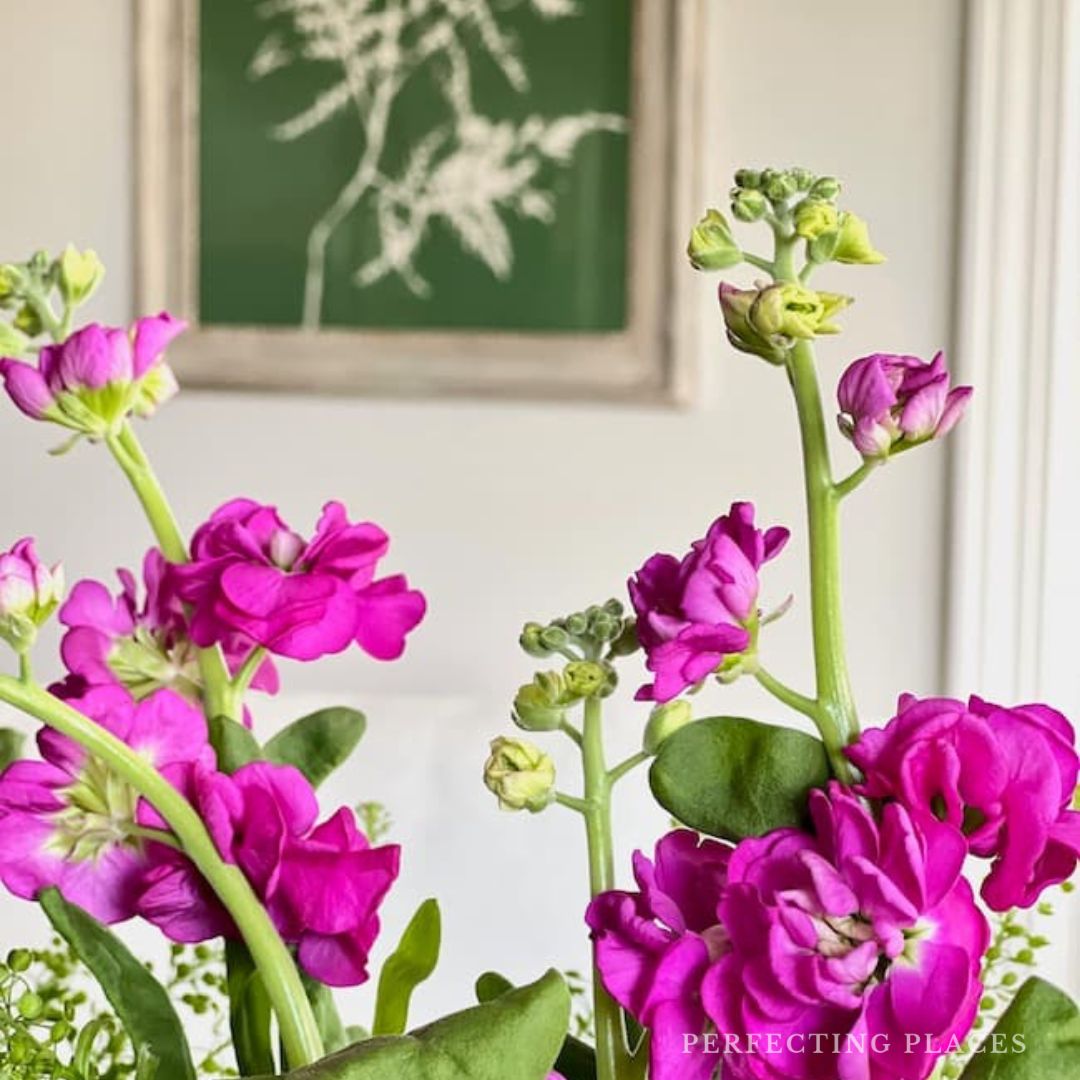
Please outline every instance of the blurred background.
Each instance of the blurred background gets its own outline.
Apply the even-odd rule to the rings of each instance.
[[[1070,3],[910,0],[902,5],[840,0],[709,0],[708,113],[695,137],[708,152],[705,202],[721,204],[736,166],[797,163],[844,179],[847,204],[870,221],[883,268],[829,268],[820,284],[857,295],[840,335],[821,348],[823,384],[830,389],[848,360],[875,350],[929,355],[945,347],[977,392],[966,429],[951,446],[933,445],[889,465],[848,504],[845,521],[847,623],[855,691],[866,722],[886,721],[899,693],[980,692],[1017,701],[1040,695],[1080,715],[1071,609],[1076,598],[1075,385],[1064,355],[1075,346],[1076,258],[1076,6]],[[509,701],[534,668],[516,646],[520,625],[624,594],[626,577],[654,550],[680,551],[737,497],[755,501],[761,522],[789,525],[793,542],[765,578],[766,606],[795,594],[794,609],[766,634],[769,667],[797,687],[811,683],[802,497],[793,409],[781,374],[721,343],[713,277],[693,280],[701,325],[699,401],[687,410],[616,405],[357,399],[186,390],[143,429],[143,439],[183,523],[191,527],[223,500],[240,494],[272,502],[303,532],[329,497],[387,528],[393,540],[388,564],[426,592],[431,612],[400,662],[382,666],[353,652],[315,666],[284,665],[282,696],[255,706],[261,732],[320,704],[349,703],[368,713],[368,734],[353,760],[325,789],[327,801],[383,801],[404,851],[402,878],[385,908],[383,956],[420,898],[435,894],[444,908],[445,946],[440,972],[417,996],[417,1012],[428,1017],[467,1002],[474,977],[489,968],[521,980],[549,965],[586,965],[584,844],[576,817],[555,808],[539,817],[500,814],[480,781],[488,739],[509,730]],[[134,315],[132,10],[127,0],[0,0],[8,117],[0,150],[0,258],[68,242],[97,249],[109,271],[90,314],[111,323]],[[0,417],[0,494],[6,542],[33,533],[46,559],[63,558],[70,582],[138,562],[150,537],[123,480],[93,446],[49,458],[58,433],[4,408]],[[621,788],[617,810],[620,866],[667,825],[646,794],[643,775]],[[780,719],[776,705],[752,685],[707,688],[694,708]],[[612,744],[633,751],[648,710],[630,701],[634,674],[608,712]],[[0,896],[0,942],[21,943],[44,933],[35,907]],[[1073,913],[1061,919],[1053,972],[1080,988]],[[838,469],[855,466],[854,452],[835,435]],[[576,789],[569,760],[560,786]]]

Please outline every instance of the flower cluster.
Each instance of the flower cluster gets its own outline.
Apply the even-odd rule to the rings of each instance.
[[[629,582],[629,592],[637,617],[637,635],[646,653],[648,669],[655,675],[652,683],[638,690],[638,699],[666,702],[720,669],[726,663],[753,648],[759,624],[758,597],[759,589],[758,570],[781,551],[790,536],[787,528],[775,527],[762,531],[754,525],[754,504],[739,501],[712,524],[704,538],[694,542],[689,553],[680,560],[668,554],[657,554],[648,559]]]
[[[652,1031],[651,1077],[709,1079],[723,1060],[723,1075],[750,1080],[815,1080],[825,1076],[924,1079],[947,1046],[960,1043],[971,1027],[981,994],[980,961],[989,943],[989,928],[961,871],[967,845],[951,825],[917,821],[899,804],[890,804],[876,819],[854,794],[836,784],[811,796],[814,832],[786,828],[730,848],[683,832],[672,833],[658,844],[655,863],[636,855],[637,893],[603,893],[588,909],[599,966],[608,992]]]

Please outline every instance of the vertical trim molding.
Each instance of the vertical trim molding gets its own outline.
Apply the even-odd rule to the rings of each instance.
[[[957,298],[956,359],[959,377],[977,387],[970,411],[957,433],[952,478],[947,677],[950,690],[1021,702],[1057,690],[1059,707],[1080,716],[1080,681],[1075,654],[1060,679],[1052,674],[1053,660],[1076,634],[1072,624],[1080,607],[1080,571],[1071,569],[1080,545],[1080,436],[1075,412],[1080,396],[1074,355],[1080,335],[1077,254],[1080,247],[1076,202],[1080,189],[1077,149],[1080,131],[1080,0],[969,0]]]

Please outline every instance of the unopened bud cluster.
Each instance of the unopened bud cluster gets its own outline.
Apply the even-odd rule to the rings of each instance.
[[[601,605],[591,605],[583,611],[555,619],[545,625],[537,622],[530,622],[525,625],[519,639],[522,649],[530,656],[540,658],[560,655],[569,660],[595,660],[605,656],[610,658],[631,653],[637,648],[633,619],[626,616],[624,607],[620,601],[612,599]]]

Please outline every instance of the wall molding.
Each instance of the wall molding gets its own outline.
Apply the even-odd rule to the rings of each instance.
[[[956,359],[959,377],[977,387],[972,408],[957,434],[952,475],[946,675],[950,691],[962,694],[976,688],[988,696],[1017,701],[1044,695],[1080,717],[1080,674],[1075,653],[1075,612],[1080,609],[1080,571],[1071,567],[1080,544],[1080,428],[1074,413],[1080,397],[1074,352],[1080,339],[1077,196],[1080,190],[1080,0],[969,0],[957,280]]]

